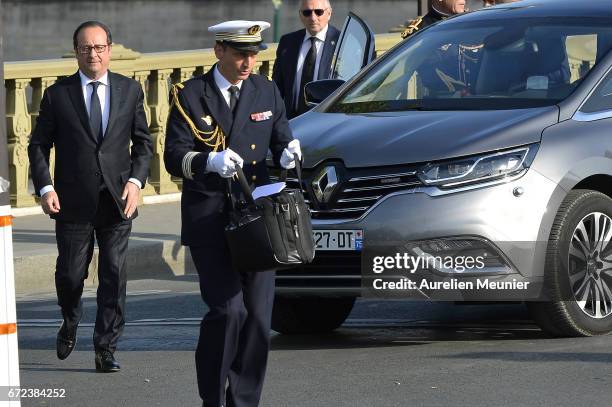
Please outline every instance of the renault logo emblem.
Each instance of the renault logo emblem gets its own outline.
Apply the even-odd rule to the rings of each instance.
[[[331,166],[327,166],[312,180],[312,185],[315,196],[318,201],[322,203],[328,203],[334,191],[338,185],[338,180],[335,167]]]

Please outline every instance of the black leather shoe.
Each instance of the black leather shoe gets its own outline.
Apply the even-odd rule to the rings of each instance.
[[[116,372],[120,371],[120,366],[114,357],[113,353],[108,350],[101,350],[96,352],[95,357],[95,361],[96,371],[101,372],[107,373],[112,372]]]
[[[61,361],[67,358],[75,347],[77,338],[76,335],[78,324],[69,330],[67,327],[64,320],[58,332],[56,344],[57,356]]]

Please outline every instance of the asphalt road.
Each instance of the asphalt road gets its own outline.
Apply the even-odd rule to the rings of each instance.
[[[334,406],[366,407],[399,406],[611,406],[612,390],[612,337],[549,339],[529,320],[524,307],[519,304],[478,306],[420,302],[363,300],[358,302],[345,324],[331,335],[285,337],[272,332],[272,346],[261,406],[313,407]],[[67,397],[59,399],[22,399],[22,406],[200,406],[195,379],[194,356],[200,318],[205,311],[193,275],[178,279],[129,281],[128,286],[127,325],[116,355],[123,366],[121,373],[101,374],[95,372],[92,339],[95,310],[95,292],[86,292],[84,321],[79,327],[77,348],[67,360],[59,361],[55,355],[55,335],[61,319],[54,295],[19,296],[18,317],[22,388],[63,388]]]

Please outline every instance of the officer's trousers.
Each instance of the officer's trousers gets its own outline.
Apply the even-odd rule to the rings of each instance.
[[[240,273],[232,269],[229,250],[223,238],[214,244],[200,247],[190,247],[192,258],[199,274],[201,295],[209,310],[201,322],[200,334],[195,357],[199,392],[205,406],[216,407],[256,407],[259,402],[264,380],[270,341],[270,328],[274,294],[275,271],[246,273]]]

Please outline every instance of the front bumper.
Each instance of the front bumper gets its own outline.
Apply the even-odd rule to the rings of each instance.
[[[498,249],[508,262],[511,271],[495,276],[497,282],[510,281],[542,283],[546,245],[555,214],[566,193],[557,185],[531,168],[521,176],[488,184],[482,184],[451,191],[443,191],[435,187],[417,187],[388,195],[381,199],[356,220],[313,220],[313,229],[361,229],[364,233],[364,246],[366,251],[369,245],[382,245],[460,236],[472,236],[480,238]],[[287,296],[311,295],[330,296],[361,296],[361,252],[330,252],[322,251],[317,253],[314,263],[293,269],[278,271],[277,276],[277,294]],[[474,278],[466,275],[457,275],[451,277],[466,280]]]

